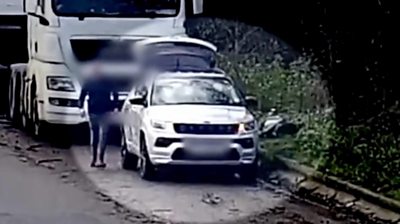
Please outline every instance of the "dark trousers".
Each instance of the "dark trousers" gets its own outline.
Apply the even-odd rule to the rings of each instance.
[[[97,157],[98,151],[100,151],[100,155],[99,156],[100,162],[104,163],[104,158],[107,145],[108,129],[109,129],[106,114],[89,114],[90,122],[91,137],[92,155],[92,161],[93,163],[97,162]]]

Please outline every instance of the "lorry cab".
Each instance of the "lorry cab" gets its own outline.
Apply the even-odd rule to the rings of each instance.
[[[170,36],[185,36],[184,23],[188,15],[202,13],[203,0],[161,0],[157,1],[139,0],[116,0],[110,1],[100,0],[96,1],[90,0],[24,0],[24,11],[27,16],[28,54],[27,73],[29,90],[28,97],[24,98],[28,107],[27,118],[34,125],[34,135],[40,135],[43,126],[52,125],[79,125],[87,122],[87,118],[82,118],[77,104],[83,80],[79,75],[81,66],[96,60],[101,52],[111,46],[124,48],[139,40],[151,37]],[[119,80],[119,84],[123,85],[127,82]]]
[[[202,12],[202,0],[191,0],[191,9],[186,8],[186,0],[136,1],[123,0],[113,1],[67,0],[25,0],[25,9],[28,14],[29,52],[32,57],[43,61],[55,63],[65,63],[69,67],[83,61],[89,60],[95,57],[100,49],[114,41],[123,42],[130,42],[150,37],[154,37],[176,35],[185,35],[184,22],[187,14],[197,14]]]

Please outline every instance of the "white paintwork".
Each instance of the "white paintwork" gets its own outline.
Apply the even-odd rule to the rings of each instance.
[[[234,165],[251,164],[255,161],[258,148],[258,143],[257,126],[254,130],[246,132],[240,132],[230,135],[214,135],[180,134],[176,133],[173,127],[173,123],[200,124],[226,124],[240,124],[254,121],[254,118],[245,106],[231,106],[199,105],[167,105],[159,106],[149,105],[146,107],[131,104],[129,99],[134,99],[141,96],[136,96],[136,89],[133,89],[123,107],[123,116],[125,120],[123,128],[127,149],[130,153],[140,156],[140,136],[141,132],[144,134],[150,159],[154,165],[166,164],[205,165]],[[176,161],[171,158],[174,152],[179,148],[185,147],[184,142],[176,142],[167,147],[156,147],[155,143],[158,138],[189,139],[196,139],[205,142],[212,140],[216,140],[221,143],[228,141],[228,148],[235,148],[239,153],[242,158],[238,161],[226,161],[222,160],[214,161]],[[159,78],[166,77],[180,77],[185,76],[189,78],[192,77],[223,77],[227,78],[224,74],[203,73],[164,73],[150,79],[145,85],[148,90],[147,99],[148,103],[152,94],[153,83]],[[235,139],[252,138],[254,142],[254,147],[245,149],[239,144],[233,142]],[[165,126],[164,130],[153,128],[152,122],[161,123]]]
[[[170,43],[187,43],[199,45],[208,48],[216,53],[218,49],[214,44],[200,39],[187,37],[185,36],[162,36],[164,37],[160,37],[148,38],[144,40],[136,42],[135,46],[138,48],[144,47],[148,45],[167,42]]]
[[[49,104],[49,97],[57,97],[67,99],[78,99],[80,91],[80,77],[76,76],[78,73],[79,64],[76,60],[71,47],[70,41],[74,39],[85,39],[89,40],[104,39],[122,39],[141,40],[149,37],[172,36],[185,36],[184,22],[186,18],[185,1],[181,0],[179,13],[176,17],[162,18],[135,18],[97,17],[87,17],[80,21],[77,17],[69,17],[57,16],[52,9],[52,0],[25,0],[25,8],[28,15],[27,24],[29,61],[27,64],[27,79],[24,84],[27,92],[26,96],[23,96],[24,104],[27,105],[27,113],[28,119],[31,119],[31,95],[36,95],[39,101],[39,119],[48,123],[74,125],[86,122],[87,118],[80,118],[79,108],[57,107]],[[50,76],[57,76],[70,77],[75,87],[75,92],[65,92],[50,90],[47,87],[47,78]],[[21,14],[23,3],[24,0],[0,0],[0,14]],[[200,12],[201,0],[193,0],[194,11]],[[39,16],[45,18],[49,23],[48,25],[40,24]],[[32,94],[32,84],[37,84],[37,91]],[[44,7],[37,6],[38,2],[45,2]]]
[[[22,15],[24,14],[23,9],[23,1],[21,0],[1,0],[0,3],[0,15]]]

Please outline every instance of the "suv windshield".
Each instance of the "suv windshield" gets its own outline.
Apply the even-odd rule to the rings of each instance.
[[[110,17],[175,17],[179,12],[180,4],[180,0],[53,0],[53,8],[55,13],[60,16],[65,16]]]
[[[176,105],[189,104],[212,105],[244,106],[244,101],[240,96],[230,81],[225,78],[198,78],[191,77],[187,78],[165,78],[157,79],[154,84],[151,99],[151,105]]]

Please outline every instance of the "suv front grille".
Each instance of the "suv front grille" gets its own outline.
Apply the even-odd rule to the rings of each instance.
[[[186,160],[199,161],[236,161],[240,160],[240,155],[237,150],[232,148],[233,149],[228,150],[225,154],[219,156],[205,155],[201,155],[203,156],[198,155],[194,156],[193,154],[189,153],[190,150],[183,148],[179,148],[172,154],[172,159],[178,161]]]
[[[239,125],[237,124],[174,124],[174,129],[176,133],[183,134],[191,134],[210,135],[226,135],[237,134]]]

